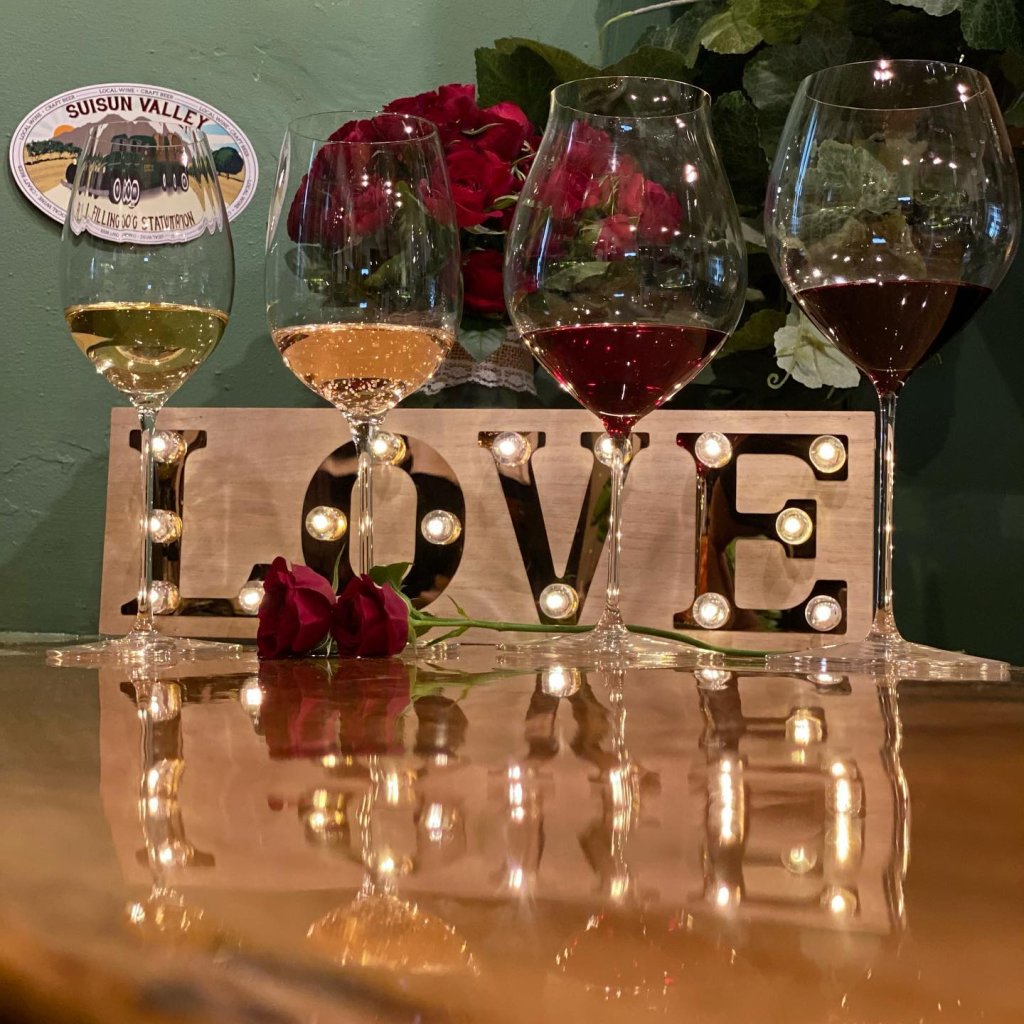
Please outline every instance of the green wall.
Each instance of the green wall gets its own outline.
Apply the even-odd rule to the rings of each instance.
[[[58,0],[44,11],[28,0],[7,0],[0,52],[7,79],[2,101],[5,143],[21,117],[40,101],[71,87],[112,80],[149,82],[189,92],[226,111],[248,133],[261,162],[258,196],[234,226],[238,285],[231,323],[218,351],[175,400],[178,405],[313,406],[317,400],[287,373],[266,337],[262,291],[264,218],[283,125],[297,114],[319,109],[373,107],[393,97],[473,77],[473,49],[503,35],[537,36],[597,63],[593,0],[220,0],[188,4],[99,0],[84,6]],[[1024,419],[1020,383],[1024,378],[1024,266],[1019,260],[1003,290],[941,362],[926,367],[909,387],[901,410],[897,550],[897,603],[901,625],[911,637],[1024,661],[1024,633],[1016,614],[1020,572],[1024,564]],[[99,590],[109,408],[119,398],[77,353],[63,326],[55,274],[58,227],[31,208],[6,174],[0,199],[2,301],[9,316],[1,343],[8,353],[0,383],[0,630],[94,630]]]

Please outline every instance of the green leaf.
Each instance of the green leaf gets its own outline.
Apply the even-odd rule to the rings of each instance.
[[[941,17],[961,9],[961,0],[889,0],[896,5],[917,8],[932,16]]]
[[[458,340],[460,345],[478,362],[486,359],[496,351],[505,342],[505,325],[498,325],[485,330],[473,329],[460,331]]]
[[[762,208],[769,167],[759,146],[758,121],[757,111],[741,91],[737,90],[718,97],[712,107],[713,133],[731,186],[741,214],[756,215]]]
[[[961,23],[964,38],[970,46],[979,49],[1007,50],[1024,51],[1024,10],[1018,0],[962,0]]]
[[[733,8],[741,16],[760,33],[769,44],[787,43],[797,41],[806,22],[821,0],[734,0]]]
[[[401,583],[412,563],[406,562],[398,562],[393,564],[373,566],[369,571],[370,579],[379,586],[391,585],[394,590],[401,595]]]
[[[686,64],[692,67],[696,64],[701,48],[701,39],[704,33],[706,23],[724,10],[725,4],[718,2],[699,2],[686,7],[677,19],[669,26],[653,31],[646,41],[653,46],[667,48],[680,52]]]
[[[610,261],[581,261],[563,264],[555,271],[545,276],[544,281],[545,290],[550,290],[562,292],[574,292],[582,282],[604,275],[609,272],[611,265]]]
[[[705,23],[701,38],[702,44],[711,51],[724,54],[740,54],[749,52],[763,41],[763,35],[734,7],[730,7]]]
[[[602,69],[601,74],[609,75],[638,76],[654,77],[687,82],[693,76],[693,62],[686,59],[686,56],[670,48],[647,45],[642,45],[617,62]]]
[[[785,313],[771,308],[754,312],[731,336],[715,358],[721,358],[737,352],[752,351],[768,347],[773,344],[776,332],[786,324],[787,317]]]

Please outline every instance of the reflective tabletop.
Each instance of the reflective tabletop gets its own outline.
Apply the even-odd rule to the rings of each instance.
[[[254,657],[145,670],[46,668],[41,646],[0,648],[0,1020],[71,1020],[597,1022],[657,1017],[684,1022],[820,1024],[999,1024],[1024,1020],[1024,683],[930,683],[859,676],[785,676],[752,669],[645,670],[524,669],[502,664],[493,648],[464,646],[437,661],[257,662]]]

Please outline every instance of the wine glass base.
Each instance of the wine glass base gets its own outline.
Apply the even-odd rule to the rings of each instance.
[[[861,641],[784,654],[768,655],[767,665],[770,670],[800,673],[864,673],[923,680],[984,680],[1003,681],[1009,678],[1009,665],[1001,661],[976,657],[960,652],[953,652],[907,641],[898,634],[873,633]]]
[[[522,643],[503,643],[498,645],[501,660],[521,664],[532,660],[541,666],[557,663],[577,668],[599,668],[610,663],[623,667],[636,668],[656,668],[660,667],[695,668],[720,664],[724,659],[720,654],[691,647],[679,642],[633,633],[623,627],[596,628],[587,632]]]
[[[52,666],[165,665],[181,661],[194,661],[237,657],[243,650],[241,644],[172,637],[154,632],[145,634],[130,633],[124,637],[102,639],[88,643],[47,650],[47,663]]]

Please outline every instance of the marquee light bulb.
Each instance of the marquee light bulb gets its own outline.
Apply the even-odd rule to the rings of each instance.
[[[846,447],[838,437],[831,435],[821,435],[812,441],[809,448],[809,457],[812,464],[819,472],[830,474],[835,473],[842,469],[847,459]]]
[[[614,445],[612,439],[608,434],[604,432],[594,444],[593,451],[595,457],[602,465],[610,467],[613,459]],[[624,463],[628,463],[633,456],[633,445],[631,439],[627,438],[624,449]]]
[[[264,694],[260,684],[258,676],[253,675],[246,679],[239,690],[239,701],[248,712],[257,711],[262,705],[264,698]]]
[[[154,460],[163,464],[172,464],[182,458],[186,452],[187,446],[182,434],[172,431],[157,431],[153,436],[151,449]]]
[[[819,632],[825,632],[833,630],[842,622],[843,614],[842,607],[836,599],[827,595],[818,595],[809,600],[805,608],[805,618],[809,626]]]
[[[497,435],[491,443],[491,451],[496,462],[503,466],[512,467],[520,466],[528,461],[532,450],[529,440],[523,435],[517,432],[504,432]]]
[[[176,585],[167,581],[157,580],[152,583],[149,593],[149,599],[153,615],[169,614],[175,611],[180,605],[180,592]]]
[[[791,847],[782,857],[782,862],[787,871],[793,874],[802,875],[812,871],[817,864],[818,858],[816,851],[801,844]]]
[[[148,531],[152,542],[158,544],[170,544],[180,539],[182,531],[182,520],[177,514],[171,511],[159,509],[153,509],[148,521]]]
[[[699,461],[708,468],[721,468],[728,464],[733,456],[733,448],[731,442],[724,434],[717,432],[705,432],[698,437],[694,446],[694,452]]]
[[[342,510],[332,506],[321,505],[313,508],[308,512],[305,518],[305,528],[308,534],[315,539],[327,542],[335,541],[339,539],[345,534],[348,524],[346,515]]]
[[[788,741],[799,746],[806,746],[812,743],[819,743],[823,740],[824,734],[823,724],[819,718],[807,709],[798,709],[786,720],[786,737]]]
[[[732,611],[731,606],[727,598],[720,594],[712,592],[707,592],[697,597],[692,606],[692,615],[698,625],[706,629],[719,629],[726,625],[729,620]]]
[[[699,687],[706,690],[719,690],[724,689],[732,677],[732,673],[723,669],[709,668],[703,668],[696,670],[695,674]]]
[[[541,690],[545,695],[560,698],[571,697],[581,689],[582,682],[581,673],[579,669],[556,665],[544,670],[541,677]]]
[[[443,546],[453,544],[462,534],[462,525],[458,517],[452,513],[444,510],[434,510],[425,514],[422,518],[420,528],[422,536],[429,542],[436,545]]]
[[[573,587],[563,583],[553,583],[544,588],[539,595],[539,604],[544,614],[553,619],[564,619],[573,615],[579,607],[579,595]]]
[[[811,537],[813,533],[813,522],[808,513],[801,509],[794,507],[787,507],[778,514],[775,525],[777,535],[784,543],[792,545],[800,545],[806,543]]]
[[[372,455],[378,461],[396,465],[402,462],[407,454],[407,446],[404,438],[386,431],[381,431],[376,434],[371,446]]]
[[[836,916],[849,916],[856,912],[858,903],[856,894],[850,890],[832,885],[824,891],[821,898],[821,903],[832,914]]]
[[[249,615],[257,615],[264,596],[264,585],[262,581],[254,580],[246,583],[239,589],[237,597],[243,613]]]

